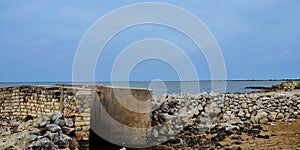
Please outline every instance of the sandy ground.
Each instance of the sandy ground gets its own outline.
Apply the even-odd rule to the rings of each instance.
[[[236,140],[232,140],[231,137],[227,137],[221,144],[227,145],[231,145],[230,147],[234,149],[235,148],[239,147],[243,149],[254,149],[252,150],[261,149],[271,149],[275,150],[280,149],[298,149],[300,150],[300,119],[298,119],[294,122],[288,123],[284,123],[278,122],[273,125],[262,125],[264,129],[265,130],[261,133],[264,135],[268,135],[269,139],[260,138],[256,138],[246,135],[245,134],[241,135],[241,139],[239,140],[240,144],[236,144]]]
[[[264,129],[263,134],[268,135],[271,137],[269,139],[257,138],[250,137],[246,135],[243,135],[242,138],[244,140],[241,145],[238,145],[243,149],[298,149],[300,150],[300,118],[299,118],[294,121],[295,122],[285,123],[277,122],[272,125],[262,125]],[[300,95],[300,90],[298,89],[299,90],[288,91],[270,92],[266,92],[271,94],[276,93],[282,93],[284,94],[289,93],[293,94]],[[264,94],[264,91],[263,93],[260,94]]]

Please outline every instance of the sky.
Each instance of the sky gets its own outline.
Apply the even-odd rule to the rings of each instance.
[[[114,10],[127,5],[150,1],[141,1],[133,0],[91,1],[85,2],[77,0],[60,1],[56,0],[46,1],[32,1],[0,0],[0,82],[25,82],[48,81],[72,81],[72,75],[73,63],[79,43],[90,27],[103,16]],[[226,70],[226,79],[269,79],[300,78],[300,15],[300,0],[266,0],[262,1],[258,0],[246,1],[237,0],[219,1],[214,0],[206,1],[193,0],[185,1],[174,0],[162,1],[155,1],[175,5],[189,11],[204,23],[214,36],[219,45],[224,59]],[[113,37],[103,50],[98,60],[95,70],[95,81],[110,81],[114,62],[123,49],[137,41],[149,38],[158,38],[170,41],[183,49],[195,66],[198,78],[186,78],[182,80],[211,80],[210,68],[204,55],[192,41],[183,34],[173,29],[164,26],[147,24],[129,28],[119,33]],[[181,80],[176,69],[167,62],[154,59],[149,59],[135,65],[128,78],[133,81],[140,80]],[[123,16],[122,18],[125,22],[131,16]],[[174,58],[180,62],[182,58],[174,56]],[[178,20],[179,23],[185,23],[185,20]],[[172,16],[176,19],[176,15]]]

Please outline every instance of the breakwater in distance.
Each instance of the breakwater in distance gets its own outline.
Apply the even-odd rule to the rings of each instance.
[[[150,82],[152,81],[133,81],[128,83],[126,82],[114,82],[113,84],[110,82],[97,82],[94,84],[100,84],[109,86],[113,85],[121,87],[142,88],[152,89],[153,96],[156,97],[166,93],[168,94],[179,93],[194,93],[211,92],[211,81],[207,80],[202,80],[200,81],[164,81],[164,83],[156,81]],[[280,84],[284,80],[271,80],[273,81],[265,80],[227,80],[226,83],[226,92],[233,93],[246,93],[253,92],[262,91],[262,89],[252,89],[246,87],[272,87],[272,85]],[[9,83],[0,82],[0,87],[7,87],[24,85],[45,86],[54,86],[58,84],[62,84],[71,85],[71,82],[14,82],[7,82]],[[221,83],[225,81],[215,81]],[[181,85],[182,84],[185,86],[181,87]],[[77,83],[82,85],[83,83]],[[200,89],[197,88],[199,85]],[[217,90],[213,92],[218,92]]]

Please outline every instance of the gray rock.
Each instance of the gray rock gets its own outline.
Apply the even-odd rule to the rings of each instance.
[[[41,130],[35,128],[35,130],[34,128],[31,132],[30,130],[30,133],[38,136],[41,135]]]
[[[66,121],[66,126],[70,127],[74,127],[74,122],[72,118],[64,118],[65,123]]]
[[[50,117],[52,122],[54,122],[58,119],[60,119],[64,116],[63,115],[62,113],[58,113],[54,114]]]
[[[256,116],[258,120],[259,120],[268,116],[268,114],[266,112],[262,111],[260,112],[258,112],[258,114]]]
[[[48,131],[42,136],[46,137],[51,140],[54,144],[58,144],[60,139],[59,134],[60,133],[53,133],[49,131]]]
[[[165,126],[163,126],[160,131],[161,135],[162,133],[163,135],[168,133],[168,128]]]
[[[283,119],[284,118],[284,114],[282,113],[278,113],[276,117],[276,119]]]
[[[245,116],[245,113],[241,110],[240,112],[239,110],[238,116],[242,118],[246,117]]]
[[[61,127],[65,125],[67,123],[63,120],[61,119],[56,119],[54,123],[60,126]]]
[[[20,123],[17,127],[16,131],[19,132],[20,132],[24,131],[27,127],[25,122],[21,122],[23,123]]]
[[[59,126],[55,124],[47,124],[46,126],[47,130],[51,131],[52,132],[57,132],[61,131],[61,130],[60,126]]]
[[[260,120],[263,119],[264,122],[266,120],[262,118],[266,118],[267,118],[268,114],[266,113],[267,112],[261,111],[256,114],[258,115],[253,115],[252,113],[251,119],[252,123],[260,123]]]
[[[35,147],[36,145],[37,149],[41,149],[45,148],[48,149],[46,148],[50,149],[48,148],[52,149],[53,147],[53,143],[47,138],[43,138],[41,139],[37,141],[36,140]]]
[[[33,134],[29,134],[26,138],[27,138],[29,143],[30,142],[37,140],[38,136]]]
[[[34,127],[44,127],[45,125],[50,123],[50,121],[49,117],[45,116],[41,116],[41,117],[36,118],[33,124]]]
[[[68,148],[72,139],[72,138],[62,133],[61,133],[59,137],[59,145],[57,145],[61,148]]]

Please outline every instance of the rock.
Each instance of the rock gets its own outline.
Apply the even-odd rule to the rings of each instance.
[[[163,135],[168,133],[168,130],[166,126],[163,126],[160,131],[161,135],[162,133]]]
[[[174,135],[176,133],[171,129],[169,129],[168,134],[169,135]]]
[[[246,97],[242,94],[241,94],[237,97],[241,98],[245,98]]]
[[[266,112],[262,111],[260,112],[255,116],[253,115],[252,114],[251,119],[252,123],[260,123],[260,121],[261,119],[263,123],[264,122],[266,121],[268,114]],[[265,117],[266,119],[264,119]]]
[[[243,111],[239,111],[238,116],[242,118],[244,118],[245,114]]]
[[[23,122],[21,123],[17,126],[16,132],[21,132],[25,130],[27,128],[29,127],[27,127],[25,122]],[[14,125],[13,124],[13,126],[14,126]]]
[[[41,130],[34,128],[36,129],[34,129],[31,131],[29,132],[32,134],[39,136],[41,135]]]
[[[246,113],[245,117],[248,119],[252,116],[251,115],[250,113]]]
[[[241,118],[232,118],[229,123],[233,125],[235,125],[241,123],[242,123],[240,119]]]
[[[49,139],[55,144],[57,144],[59,141],[60,140],[59,135],[58,133],[53,133],[49,131],[47,131],[43,136],[48,138]]]
[[[159,133],[158,132],[156,129],[153,129],[152,132],[153,137],[157,138]]]
[[[278,113],[276,117],[276,119],[283,119],[284,117],[283,113]]]
[[[59,137],[59,145],[57,145],[61,148],[68,148],[72,139],[72,138],[62,133],[61,133]]]
[[[269,119],[273,121],[275,121],[276,120],[277,112],[270,112],[269,115]]]
[[[246,109],[248,108],[247,103],[242,103],[241,108]]]
[[[257,112],[259,113],[255,116],[259,119],[261,119],[268,116],[268,114],[266,112],[262,111],[263,112]]]
[[[249,107],[248,110],[249,113],[252,113],[254,111],[253,107]]]
[[[29,134],[26,138],[27,138],[29,142],[31,142],[37,140],[38,136],[33,134]]]
[[[65,125],[67,123],[63,120],[61,119],[56,119],[54,123],[60,126],[61,127]]]
[[[49,117],[45,116],[40,116],[42,117],[38,117],[37,120],[36,118],[33,124],[34,127],[44,127],[45,125],[50,123],[50,121]]]
[[[55,124],[47,124],[46,126],[47,130],[51,131],[52,132],[57,132],[61,131],[61,130],[60,126],[59,126]]]
[[[62,132],[67,135],[73,134],[75,131],[75,129],[74,128],[64,127],[66,126],[62,127]]]
[[[70,127],[74,127],[74,122],[72,118],[65,118],[64,121],[66,122],[66,126]]]
[[[57,114],[52,114],[50,117],[52,122],[54,122],[58,119],[60,119],[64,116],[63,115],[62,113],[55,113]]]
[[[203,107],[200,105],[198,105],[198,110],[201,111],[203,110]]]
[[[268,123],[268,119],[269,118],[265,117],[259,120],[259,123],[263,124],[267,124]]]
[[[262,97],[261,100],[266,101],[270,100],[270,98],[268,97]]]
[[[53,147],[53,143],[47,138],[43,138],[41,139],[37,141],[36,141],[35,145],[37,148],[38,149],[45,149],[43,148],[48,149],[52,149]]]
[[[251,115],[251,122],[254,123],[254,124],[259,122],[258,118],[254,115]]]

